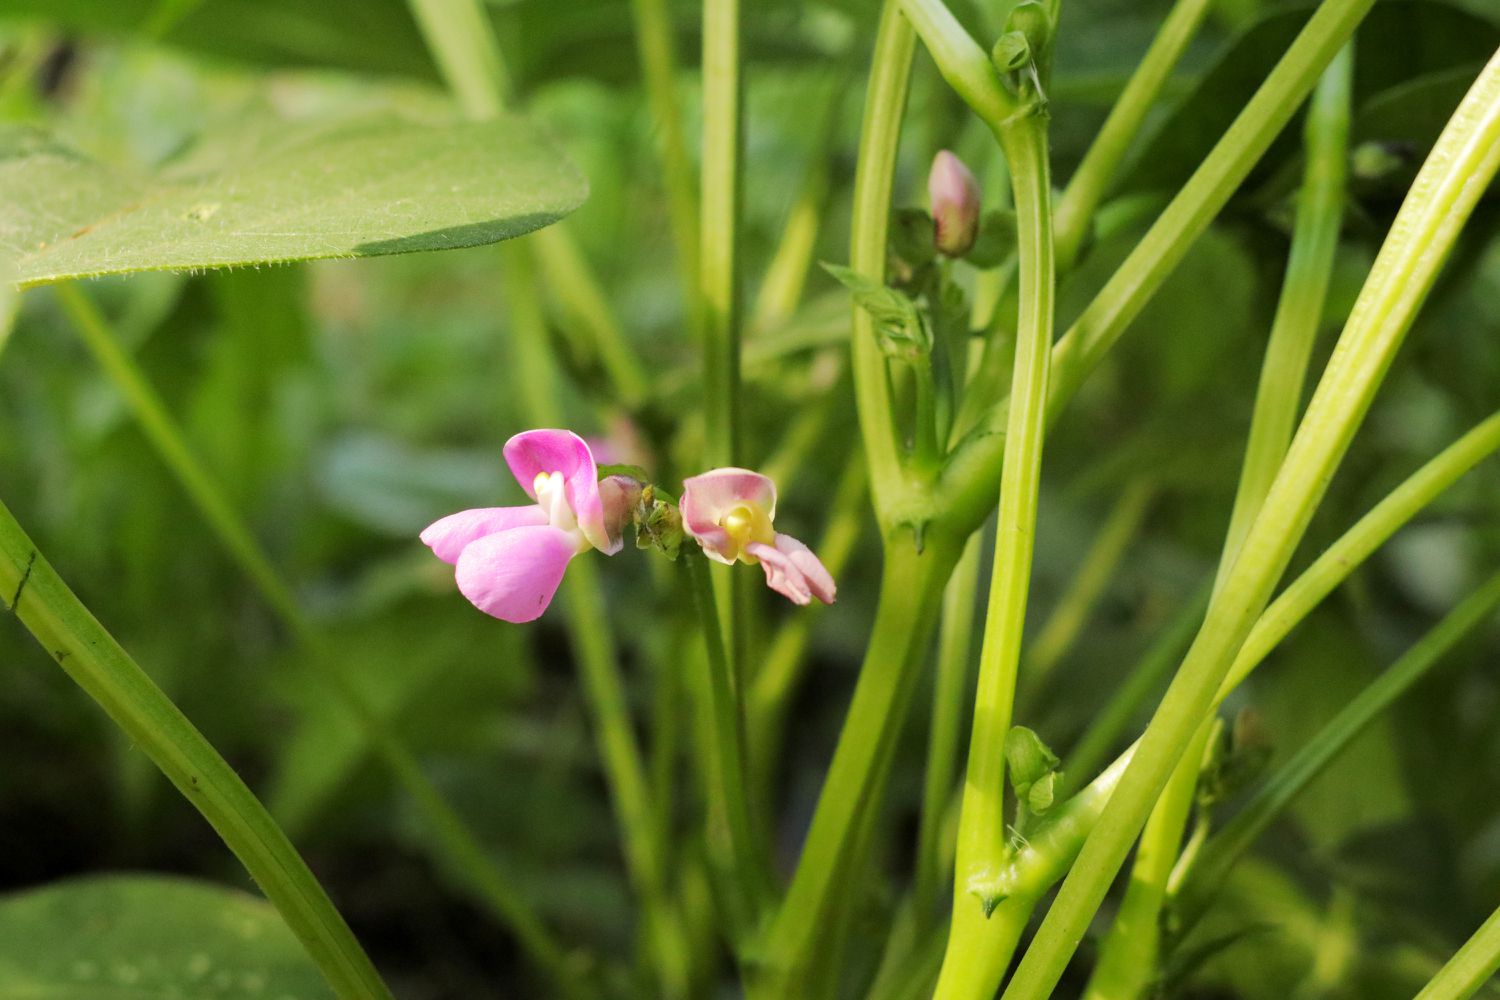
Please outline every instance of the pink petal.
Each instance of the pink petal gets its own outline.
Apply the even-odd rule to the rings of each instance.
[[[587,443],[572,431],[557,429],[537,429],[516,434],[504,445],[504,454],[509,468],[528,495],[535,499],[535,480],[539,474],[561,473],[564,478],[566,496],[579,525],[590,544],[608,554],[618,552],[623,543],[623,538],[612,538],[606,526],[605,513],[599,492],[596,463]]]
[[[737,506],[746,504],[763,509],[769,518],[774,518],[776,501],[776,487],[770,478],[749,470],[730,467],[712,470],[685,480],[679,506],[685,531],[700,544],[711,558],[724,563],[733,562],[723,554],[733,549],[732,541],[719,524],[724,515]]]
[[[552,599],[576,548],[573,538],[562,530],[547,525],[519,527],[480,538],[464,548],[457,562],[456,577],[459,590],[481,611],[508,622],[519,623],[532,621],[543,613]]]
[[[472,542],[482,537],[522,526],[547,524],[546,513],[537,505],[526,506],[471,509],[444,517],[422,531],[420,538],[444,563],[455,564],[464,548]]]
[[[778,533],[775,538],[775,548],[792,562],[803,575],[812,595],[817,597],[823,604],[833,604],[836,597],[836,584],[828,570],[819,559],[805,544],[791,536]]]
[[[790,557],[771,546],[751,541],[746,547],[746,551],[758,559],[764,571],[767,586],[788,598],[798,605],[810,604],[812,590],[802,571]]]

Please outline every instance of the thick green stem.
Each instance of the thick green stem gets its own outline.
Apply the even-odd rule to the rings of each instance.
[[[1084,243],[1096,209],[1113,184],[1117,170],[1186,47],[1196,33],[1210,5],[1210,0],[1177,0],[1122,92],[1057,202],[1054,217],[1056,254],[1059,271],[1069,271]]]
[[[1312,100],[1304,132],[1306,164],[1287,272],[1263,363],[1239,484],[1215,582],[1215,592],[1224,584],[1239,554],[1247,530],[1259,512],[1283,460],[1296,423],[1308,361],[1321,321],[1342,219],[1353,66],[1352,53],[1347,45],[1325,72]],[[1085,994],[1086,1000],[1134,1000],[1144,993],[1157,974],[1161,934],[1161,909],[1167,895],[1167,884],[1192,811],[1203,753],[1212,732],[1211,719],[1205,719],[1176,767],[1143,832],[1127,891],[1113,925],[1101,946],[1099,960]]]
[[[1040,1000],[1053,990],[1168,777],[1214,701],[1214,697],[1303,534],[1437,272],[1500,163],[1500,59],[1488,64],[1453,116],[1416,179],[1376,261],[1261,512],[1247,533],[1238,561],[1212,603],[1200,633],[1146,731],[1133,760],[1005,992],[1006,1000]],[[1333,8],[1332,1],[1313,18]]]
[[[1325,0],[1247,105],[1150,230],[1055,347],[1049,399],[1049,420],[1062,410],[1082,382],[1158,290],[1235,191],[1314,86],[1317,79],[1371,7],[1375,0]],[[1003,462],[1006,401],[1001,401],[949,458],[939,493],[954,529],[971,530],[987,516]]]
[[[925,926],[933,917],[946,873],[946,852],[941,837],[954,795],[958,756],[961,747],[962,723],[971,673],[970,659],[981,567],[982,533],[971,535],[944,593],[938,643],[937,664],[917,848],[916,871],[913,894],[917,926]]]
[[[748,741],[756,790],[755,802],[768,804],[773,765],[783,741],[786,715],[792,696],[799,688],[809,662],[805,652],[814,627],[823,615],[816,605],[802,610],[782,623],[771,642],[750,688],[746,708]],[[832,500],[829,518],[815,549],[831,576],[838,579],[852,556],[864,522],[866,493],[865,472],[860,455],[852,455]]]
[[[1001,925],[990,922],[988,911],[996,897],[995,883],[1010,855],[1004,810],[1004,747],[1010,728],[1030,579],[1045,421],[1048,361],[1050,357],[1054,277],[1051,238],[1050,188],[1044,118],[1027,118],[998,132],[1010,168],[1017,212],[1020,307],[1005,464],[1001,482],[994,562],[979,670],[957,844],[952,925],[938,995],[945,1000],[991,996],[1009,960],[991,961],[1000,952],[990,939]],[[962,967],[962,973],[945,971],[951,966]]]
[[[48,563],[5,506],[0,503],[0,590],[7,610],[16,615],[48,653],[148,757],[206,819],[241,862],[302,943],[336,994],[345,1000],[389,998],[391,994],[305,862],[263,806],[212,746],[89,612]]]
[[[888,539],[876,615],[853,697],[792,882],[767,935],[763,950],[764,966],[751,994],[764,999],[806,995],[800,986],[812,976],[820,959],[821,931],[835,923],[856,901],[844,877],[863,868],[857,845],[862,818],[882,796],[895,744],[908,710],[924,648],[945,583],[958,557],[959,544],[931,531],[920,553],[907,538]]]
[[[1500,573],[1495,574],[1469,595],[1390,667],[1366,687],[1289,760],[1271,776],[1228,825],[1204,844],[1190,868],[1173,873],[1174,917],[1179,929],[1190,928],[1222,885],[1231,869],[1260,835],[1315,778],[1377,718],[1431,671],[1462,639],[1490,620],[1500,603]]]

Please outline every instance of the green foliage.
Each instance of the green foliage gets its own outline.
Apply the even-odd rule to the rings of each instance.
[[[234,266],[326,257],[366,256],[471,246],[515,237],[555,222],[581,204],[587,189],[582,179],[534,129],[515,118],[481,124],[423,126],[378,116],[334,122],[258,122],[231,135],[205,137],[185,156],[146,179],[89,158],[38,130],[11,126],[0,130],[0,185],[9,193],[0,225],[4,266],[23,284],[138,270]]]
[[[264,1000],[265,996],[315,1000],[333,996],[276,911],[262,900],[239,891],[186,879],[122,875],[80,879],[0,898],[0,995],[39,1000],[140,1000],[147,997],[212,997],[227,1000]]]

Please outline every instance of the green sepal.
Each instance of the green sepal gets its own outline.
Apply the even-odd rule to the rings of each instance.
[[[680,554],[685,534],[680,513],[673,497],[654,485],[648,484],[642,489],[633,514],[633,520],[636,531],[636,544],[639,549],[655,549],[662,552],[675,561]]]

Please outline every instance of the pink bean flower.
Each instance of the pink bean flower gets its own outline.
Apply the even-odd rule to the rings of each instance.
[[[458,589],[481,611],[508,622],[521,623],[537,619],[550,603],[571,559],[592,547],[611,555],[623,547],[622,521],[627,515],[632,482],[620,476],[598,481],[595,459],[585,441],[568,430],[540,429],[516,434],[504,445],[504,456],[512,473],[534,503],[526,506],[471,509],[447,516],[426,528],[419,537],[440,559],[455,566]]]
[[[777,495],[774,483],[765,475],[738,468],[719,468],[685,480],[680,506],[685,532],[699,544],[708,557],[726,565],[741,562],[762,565],[768,586],[801,606],[809,604],[812,596],[829,605],[836,599],[835,580],[814,553],[798,539],[773,531]]]

